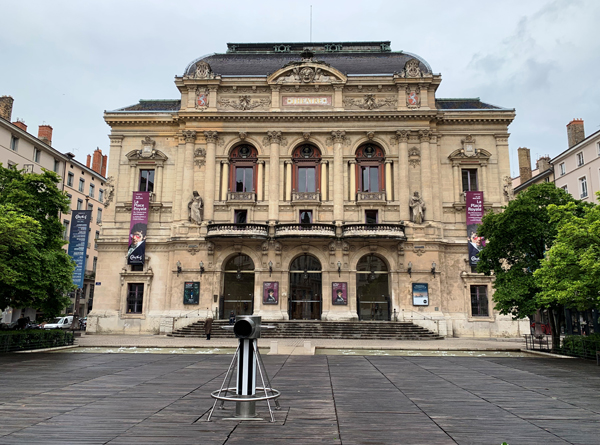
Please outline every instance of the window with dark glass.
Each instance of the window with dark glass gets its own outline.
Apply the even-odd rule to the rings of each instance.
[[[10,143],[11,148],[13,151],[17,151],[18,147],[19,138],[12,136],[11,139],[11,145]]]
[[[53,171],[56,173],[60,173],[59,172],[60,161],[59,161],[55,159],[54,162],[54,167]]]
[[[234,213],[234,223],[239,224],[246,224],[247,222],[247,210],[235,210]]]
[[[98,198],[99,202],[103,202],[104,192],[104,190],[103,189],[99,189]]]
[[[83,206],[83,200],[79,199],[78,198],[77,205],[77,210],[82,210]]]
[[[84,178],[80,178],[79,182],[79,186],[78,190],[83,193],[84,191],[85,184],[85,180]]]
[[[314,167],[298,167],[298,181],[297,192],[315,192],[316,190],[315,172],[316,168]]]
[[[97,257],[93,257],[93,267],[92,269],[95,273],[96,272],[97,262]]]
[[[89,194],[90,198],[94,198],[94,192],[95,188],[94,184],[90,184],[89,189]]]
[[[100,208],[98,208],[97,215],[97,224],[100,224],[102,221],[102,209]]]
[[[96,250],[98,247],[97,243],[100,233],[101,232],[97,231],[95,232],[94,247]]]
[[[39,149],[38,148],[34,148],[34,162],[35,162],[39,163],[40,159],[40,153],[41,153]]]
[[[67,185],[72,187],[73,185],[74,178],[74,174],[70,172],[69,171],[67,181]]]
[[[312,210],[301,210],[300,213],[300,223],[303,224],[311,224],[313,220]]]
[[[140,170],[139,191],[146,192],[154,192],[154,180],[155,170]]]
[[[127,313],[142,313],[143,295],[144,287],[143,283],[129,283],[128,287],[127,302]]]
[[[489,316],[487,290],[487,286],[483,285],[471,285],[470,288],[471,294],[471,298],[472,316]]]
[[[377,224],[378,222],[378,211],[376,210],[366,210],[365,213],[365,220],[366,224]]]
[[[237,192],[253,192],[253,167],[236,167],[235,190]]]
[[[362,175],[362,191],[367,192],[379,192],[379,167],[361,167]]]
[[[478,191],[477,173],[477,169],[462,169],[462,184],[463,192],[472,191]]]
[[[236,147],[231,151],[230,158],[230,178],[229,191],[234,192],[255,192],[256,169],[258,158],[258,152],[253,146],[247,145],[241,145]]]
[[[314,193],[320,190],[319,179],[321,154],[317,147],[309,144],[305,144],[295,148],[292,154],[293,167],[293,190],[297,192],[310,193]]]
[[[368,192],[378,192],[383,191],[384,177],[384,171],[383,166],[385,159],[383,150],[380,147],[373,144],[367,144],[359,147],[356,152],[356,157],[357,191]]]

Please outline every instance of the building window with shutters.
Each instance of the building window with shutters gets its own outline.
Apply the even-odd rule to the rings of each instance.
[[[488,305],[487,286],[485,285],[470,285],[471,298],[471,302],[472,316],[488,317],[489,315]]]

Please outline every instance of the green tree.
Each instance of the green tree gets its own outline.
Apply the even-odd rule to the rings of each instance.
[[[48,316],[60,313],[69,302],[66,293],[73,290],[72,275],[75,264],[62,248],[65,243],[62,237],[63,227],[59,218],[59,212],[67,212],[69,208],[69,201],[66,195],[58,189],[59,176],[52,172],[46,171],[42,174],[28,173],[4,167],[0,163],[0,311],[9,306],[20,308],[30,307],[44,311]]]
[[[532,274],[539,268],[548,248],[552,246],[557,234],[557,222],[551,220],[548,210],[549,205],[564,205],[575,200],[566,192],[550,183],[545,183],[531,186],[507,205],[501,213],[486,213],[477,233],[486,238],[486,245],[479,255],[478,272],[489,274],[493,272],[496,278],[494,283],[495,293],[493,298],[496,310],[503,314],[510,314],[516,319],[532,316],[538,309],[545,308],[549,309],[553,340],[558,340],[560,321],[564,313],[563,308],[557,303],[547,304],[536,297],[541,290]]]
[[[596,205],[585,208],[582,215],[573,202],[562,206],[550,205],[548,209],[552,224],[556,224],[558,231],[556,239],[554,243],[547,253],[546,258],[541,261],[541,268],[534,272],[536,283],[540,288],[539,299],[544,305],[561,304],[572,309],[585,310],[600,307],[600,207]]]

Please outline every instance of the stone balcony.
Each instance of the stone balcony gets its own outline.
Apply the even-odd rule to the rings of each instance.
[[[226,224],[209,224],[207,227],[207,233],[206,238],[236,238],[243,237],[247,238],[264,239],[268,238],[268,225],[258,224],[238,224],[228,223]]]
[[[227,202],[236,203],[256,203],[256,192],[228,192],[227,197]]]
[[[372,203],[385,204],[386,202],[386,191],[380,192],[357,192],[356,197],[357,204],[374,204]]]
[[[398,224],[347,224],[342,227],[342,238],[382,238],[391,239],[406,240],[405,231],[404,232],[405,226]]]
[[[292,204],[321,204],[321,199],[320,192],[292,192]]]
[[[275,227],[275,238],[295,238],[299,237],[312,238],[335,238],[335,225],[329,224],[280,224]]]

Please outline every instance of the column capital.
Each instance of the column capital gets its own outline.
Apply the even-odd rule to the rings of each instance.
[[[391,164],[394,162],[391,160],[385,160],[384,163],[387,164]]]
[[[352,164],[356,164],[358,162],[355,160],[349,160],[348,163],[352,165]]]
[[[410,134],[410,130],[397,130],[394,136],[392,136],[392,141],[400,143],[401,142],[408,142],[409,134]]]
[[[222,159],[221,164],[225,165],[229,165],[230,161],[228,160],[223,160]]]
[[[506,145],[508,145],[508,139],[510,135],[509,133],[504,133],[506,134],[494,134],[495,139],[497,144]]]
[[[283,137],[282,132],[280,131],[268,131],[265,140],[272,144],[281,144]]]
[[[265,161],[263,160],[258,160],[257,163],[259,165],[264,165],[265,163]]]
[[[346,135],[346,131],[336,130],[331,132],[331,138],[334,143],[344,143],[347,138]]]
[[[124,138],[124,136],[120,135],[109,135],[110,143],[112,145],[121,145]]]
[[[326,165],[330,162],[327,160],[326,160],[321,159],[320,164],[322,165]]]
[[[196,139],[196,131],[192,130],[184,130],[182,133],[186,143],[194,143]]]
[[[429,130],[420,130],[419,133],[419,138],[421,141],[422,142],[429,142],[432,135],[432,132]]]
[[[216,143],[219,137],[218,132],[216,131],[204,131],[204,135],[208,143]]]
[[[292,163],[292,161],[290,160],[285,160],[284,163],[286,165],[291,165]]]

